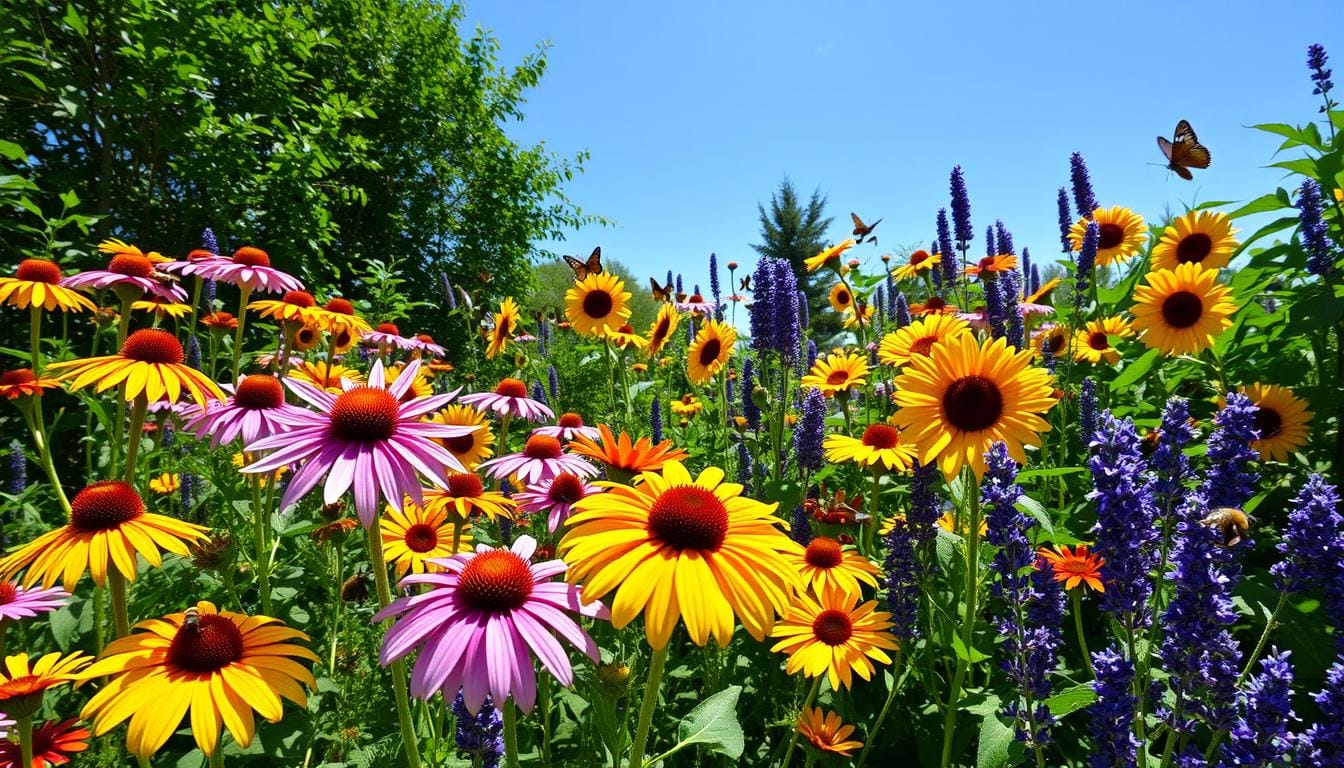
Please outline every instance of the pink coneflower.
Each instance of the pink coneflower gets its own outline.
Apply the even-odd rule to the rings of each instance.
[[[404,350],[413,350],[419,348],[419,344],[415,340],[402,336],[399,329],[394,323],[385,322],[378,325],[375,329],[364,334],[361,339],[362,343],[380,347],[386,346]]]
[[[276,377],[266,374],[253,374],[243,378],[236,388],[228,384],[220,385],[231,394],[226,401],[208,403],[203,413],[199,411],[184,428],[200,437],[210,436],[210,447],[217,447],[222,443],[231,442],[241,435],[246,445],[288,428],[296,419],[301,421],[308,412],[286,403],[283,385]]]
[[[1044,316],[1054,314],[1055,308],[1049,305],[1030,303],[1023,301],[1019,301],[1016,305],[1020,316],[1024,318],[1039,315]]]
[[[273,352],[258,354],[254,361],[257,367],[262,368],[270,368],[275,367],[278,361],[283,363],[285,360]],[[288,364],[290,368],[297,368],[301,366],[306,362],[302,355],[291,353],[286,353],[285,358],[288,358]]]
[[[715,303],[706,300],[701,294],[696,293],[691,295],[686,301],[679,301],[675,303],[676,308],[682,312],[690,312],[708,315],[712,314],[715,309]]]
[[[385,666],[420,648],[409,690],[416,698],[429,699],[437,690],[452,699],[460,688],[469,711],[478,711],[489,694],[498,705],[511,695],[521,711],[530,712],[536,701],[535,657],[560,684],[567,687],[573,684],[573,672],[560,638],[598,662],[598,645],[566,612],[607,620],[610,611],[598,601],[582,605],[578,586],[550,580],[568,570],[561,560],[529,563],[537,545],[532,536],[520,536],[509,549],[479,545],[476,551],[428,561],[445,568],[444,572],[407,576],[400,586],[429,585],[429,591],[396,600],[374,617],[375,621],[405,614],[385,635],[378,660]]]
[[[478,469],[496,479],[503,479],[515,475],[525,484],[532,485],[554,477],[563,472],[569,472],[586,477],[596,477],[598,469],[576,455],[565,453],[558,439],[552,436],[534,434],[528,438],[521,452],[502,456],[482,463]]]
[[[181,274],[192,275],[227,283],[254,291],[273,293],[304,290],[304,285],[296,278],[271,266],[270,256],[260,248],[245,246],[237,249],[231,258],[205,258],[197,261],[179,262],[174,265]]]
[[[413,342],[415,349],[435,357],[442,357],[446,355],[446,349],[442,346],[434,342],[433,338],[427,334],[419,334],[410,340]]]
[[[542,426],[534,429],[533,433],[556,437],[567,441],[572,440],[578,435],[582,435],[594,440],[598,439],[600,435],[598,428],[585,425],[580,415],[572,412],[566,412],[559,417],[556,426]]]
[[[513,498],[520,506],[521,510],[528,514],[548,513],[548,530],[554,533],[569,516],[573,504],[589,495],[600,492],[596,486],[588,484],[584,478],[571,472],[566,471],[515,494]]]
[[[314,488],[325,475],[324,504],[332,504],[353,487],[356,509],[365,527],[371,527],[377,515],[380,497],[400,512],[403,498],[408,495],[418,504],[424,503],[418,474],[439,487],[445,487],[444,468],[467,471],[457,458],[431,438],[454,438],[471,434],[476,428],[421,421],[421,417],[440,409],[454,398],[455,393],[405,399],[421,364],[418,360],[412,362],[389,388],[381,361],[375,362],[366,385],[343,380],[341,394],[332,394],[290,377],[284,382],[295,394],[319,410],[295,413],[290,429],[246,445],[247,451],[274,451],[264,458],[241,469],[247,473],[269,473],[293,463],[302,464],[290,480],[281,501],[281,509],[287,508]]]
[[[11,582],[0,582],[0,622],[34,617],[39,614],[55,610],[65,605],[71,596],[69,592],[59,587],[30,589]]]
[[[503,378],[493,392],[475,393],[463,396],[460,400],[463,404],[471,405],[481,410],[490,410],[497,414],[521,417],[530,421],[541,421],[553,419],[555,414],[548,406],[529,397],[526,383],[514,378]]]
[[[529,343],[537,341],[537,337],[525,332],[517,335],[513,340],[520,343]]]
[[[186,294],[180,287],[159,272],[156,264],[144,255],[123,251],[112,256],[105,270],[90,270],[62,279],[59,284],[64,287],[75,289],[128,289],[131,293],[148,294],[179,303],[186,299]]]
[[[185,401],[179,402],[169,402],[164,399],[148,404],[147,413],[156,417],[161,414],[165,414],[177,420],[186,421],[199,412],[199,406],[194,403]]]
[[[11,732],[12,727],[18,722],[4,713],[0,713],[0,740],[7,741]]]

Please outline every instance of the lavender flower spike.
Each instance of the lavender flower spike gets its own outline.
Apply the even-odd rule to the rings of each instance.
[[[1135,672],[1133,664],[1113,647],[1093,654],[1092,660],[1096,675],[1092,686],[1097,698],[1089,709],[1093,747],[1089,762],[1090,768],[1134,768],[1137,764],[1137,750],[1140,744],[1133,732],[1132,725],[1138,700],[1131,691]]]
[[[1295,765],[1323,768],[1344,765],[1344,657],[1340,657],[1327,671],[1325,688],[1312,696],[1323,716],[1297,737]]]
[[[959,165],[953,168],[950,179],[951,211],[955,238],[963,249],[973,239],[974,235],[971,222],[969,197],[962,169]]]
[[[1308,587],[1330,583],[1344,567],[1344,517],[1339,513],[1340,497],[1336,487],[1328,483],[1319,474],[1312,474],[1296,497],[1292,500],[1282,541],[1276,546],[1283,559],[1269,567],[1271,572],[1276,577],[1280,591],[1296,592]]]
[[[954,249],[950,229],[947,209],[939,209],[936,221],[937,243],[937,252],[942,256],[940,266],[944,282],[950,287],[956,279],[958,258]]]
[[[1068,194],[1064,187],[1060,187],[1058,191],[1058,220],[1062,252],[1066,254],[1071,253],[1073,249],[1070,237],[1070,233],[1073,222]]]
[[[1241,715],[1222,748],[1224,766],[1282,766],[1295,740],[1289,726],[1297,719],[1291,705],[1292,668],[1288,661],[1289,652],[1278,653],[1276,648],[1270,656],[1261,660],[1261,670],[1248,681],[1240,703]]]
[[[810,471],[820,470],[824,465],[824,456],[822,447],[824,439],[826,404],[825,399],[821,392],[814,388],[809,388],[803,396],[802,411],[801,416],[795,428],[793,438],[795,454],[800,468]]]
[[[1314,85],[1313,95],[1324,95],[1329,103],[1328,93],[1334,85],[1331,80],[1332,70],[1326,68],[1328,56],[1323,46],[1319,44],[1313,44],[1308,47],[1308,67],[1312,71],[1311,78]],[[1323,113],[1327,111],[1326,107],[1322,107],[1319,111]]]
[[[1071,155],[1070,162],[1074,201],[1078,216],[1082,218],[1091,219],[1094,212],[1099,206],[1093,190],[1085,160],[1080,153],[1075,152]]]
[[[1088,293],[1094,269],[1099,243],[1100,231],[1098,225],[1094,221],[1089,221],[1086,228],[1076,263],[1075,305],[1080,307],[1085,303],[1084,296]]]
[[[1209,468],[1200,490],[1211,507],[1240,507],[1253,496],[1259,475],[1250,470],[1251,463],[1259,457],[1249,444],[1260,436],[1255,417],[1257,408],[1245,394],[1228,393],[1225,407],[1215,417],[1216,428],[1209,437],[1207,457]]]
[[[1334,245],[1328,233],[1327,226],[1322,218],[1321,211],[1322,190],[1316,180],[1308,178],[1301,185],[1298,202],[1300,225],[1300,236],[1302,245],[1307,254],[1307,268],[1310,273],[1323,276],[1329,274],[1334,264]]]
[[[1092,474],[1094,490],[1087,497],[1096,503],[1097,517],[1094,551],[1105,560],[1100,573],[1107,587],[1101,598],[1101,609],[1115,615],[1122,625],[1133,628],[1146,625],[1148,618],[1144,611],[1153,586],[1147,574],[1153,565],[1152,544],[1154,539],[1152,481],[1146,474],[1138,436],[1131,420],[1118,420],[1106,410],[1090,444],[1092,454],[1087,463]]]
[[[996,220],[995,227],[997,250],[999,254],[1004,254],[1015,255],[1016,253],[1011,235],[1001,220]]]

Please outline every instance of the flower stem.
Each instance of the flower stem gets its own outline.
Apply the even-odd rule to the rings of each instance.
[[[862,768],[881,728],[900,689],[902,667],[905,656],[903,652],[898,650],[893,668],[893,675],[892,684],[889,690],[887,698],[876,720],[868,732],[865,745],[860,754],[857,764],[857,768]]]
[[[137,396],[132,406],[130,424],[126,442],[126,461],[124,471],[124,481],[128,484],[134,486],[136,477],[136,466],[148,404],[146,396],[142,394]]]
[[[1253,651],[1247,658],[1246,664],[1236,681],[1236,687],[1240,689],[1253,671],[1256,662],[1260,657],[1276,624],[1277,617],[1288,601],[1288,592],[1281,592],[1278,602],[1266,622],[1265,627]],[[1205,752],[1205,761],[1209,760],[1227,733],[1227,729],[1219,729],[1212,736]]]
[[[22,765],[26,767],[32,765],[34,761],[33,751],[32,726],[32,715],[18,719],[19,736],[21,751]]]
[[[111,467],[115,471],[121,456],[123,432],[126,414],[125,383],[118,387],[119,394],[116,400],[114,421],[112,422],[113,434],[111,449],[112,462]],[[119,352],[129,332],[129,327],[131,308],[133,297],[128,294],[121,296],[121,312],[119,316],[117,343],[116,348]]]
[[[33,439],[40,463],[55,493],[64,513],[68,517],[71,511],[71,507],[56,470],[47,440],[42,403],[39,398],[31,398],[28,407],[19,406]]]
[[[1072,611],[1079,648],[1091,677],[1095,679],[1095,671],[1085,637],[1082,617],[1081,586],[1077,589],[1071,590]]]
[[[129,634],[128,602],[128,590],[125,576],[114,566],[108,569],[108,583],[112,606],[113,619],[115,638],[121,638]]]
[[[344,562],[343,553],[343,541],[333,543],[335,560],[332,613],[331,640],[329,653],[328,668],[334,676],[336,652],[338,643],[342,610],[341,589],[342,591]]]
[[[518,751],[518,742],[516,722],[516,706],[510,697],[504,702],[503,711],[503,733],[505,749],[505,760],[508,768],[518,768],[519,764]]]
[[[247,303],[251,290],[248,286],[242,286],[240,290],[240,301],[237,317],[238,325],[236,330],[232,355],[232,382],[238,383],[241,360],[242,346],[245,324]]]
[[[790,740],[783,759],[780,764],[780,768],[787,768],[790,762],[791,757],[796,748],[799,735],[797,728],[793,728]],[[823,678],[819,675],[815,679],[802,705],[802,710],[808,709],[814,702],[818,694]]]
[[[966,610],[963,627],[963,642],[966,655],[958,660],[957,669],[951,685],[944,721],[944,734],[940,765],[944,768],[950,767],[952,743],[955,731],[957,707],[961,693],[961,688],[969,670],[969,661],[972,651],[973,632],[975,623],[980,547],[979,537],[980,517],[979,486],[978,480],[969,491],[970,515],[967,531],[967,569],[964,599]]]
[[[269,522],[267,511],[262,505],[260,488],[262,480],[260,475],[251,475],[250,480],[252,489],[252,504],[254,535],[255,559],[254,566],[257,572],[258,586],[263,615],[272,616],[272,609],[270,589],[268,532]]]
[[[551,729],[552,715],[551,717],[552,694],[551,677],[543,674],[540,685],[541,693],[541,709],[542,743],[541,748],[543,765],[548,767],[552,764]]]
[[[642,768],[643,760],[651,723],[658,700],[660,685],[668,649],[665,647],[654,651],[651,659],[638,721],[630,756],[629,768]]]
[[[420,768],[420,759],[414,725],[411,718],[404,660],[391,662],[390,669],[393,680],[394,694],[402,739],[406,755],[407,768]],[[385,608],[392,600],[386,564],[379,529],[376,525],[366,530],[371,566],[374,573],[380,609]],[[391,627],[392,619],[383,621],[385,630]]]

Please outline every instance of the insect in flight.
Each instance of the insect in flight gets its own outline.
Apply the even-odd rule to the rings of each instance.
[[[576,280],[582,280],[590,275],[603,273],[601,261],[601,246],[594,248],[586,262],[567,255],[563,257],[565,262],[574,272]]]
[[[751,276],[749,275],[740,279],[740,286],[739,290],[747,291],[751,290]]]
[[[1236,546],[1249,531],[1254,519],[1241,510],[1233,507],[1218,507],[1211,510],[1207,516],[1200,521],[1203,526],[1217,528],[1223,537],[1222,545],[1229,548]]]
[[[1189,122],[1183,119],[1176,126],[1173,137],[1170,141],[1162,136],[1157,136],[1157,143],[1168,162],[1167,168],[1185,180],[1194,180],[1190,168],[1207,169],[1211,162],[1211,154],[1207,148],[1200,143]]]
[[[664,302],[670,301],[672,297],[672,290],[673,286],[670,282],[667,286],[661,286],[655,278],[650,277],[649,280],[652,296],[655,301]]]
[[[870,224],[865,224],[863,220],[859,217],[855,213],[851,212],[851,217],[854,227],[852,233],[858,240],[858,244],[862,244],[866,238],[876,244],[876,238],[870,235],[876,227],[883,219],[879,219]]]

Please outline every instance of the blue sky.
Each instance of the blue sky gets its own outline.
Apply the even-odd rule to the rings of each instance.
[[[503,63],[514,62],[545,40],[550,69],[525,106],[527,117],[512,133],[566,154],[586,148],[593,156],[567,193],[586,211],[615,219],[615,226],[586,228],[544,247],[585,256],[595,244],[633,269],[642,282],[671,268],[704,283],[709,252],[751,268],[758,231],[756,210],[786,174],[805,192],[819,186],[829,197],[833,240],[848,236],[848,212],[884,220],[877,231],[881,248],[864,247],[858,255],[868,260],[899,244],[932,239],[936,210],[947,204],[948,172],[958,163],[966,172],[979,248],[985,225],[999,218],[1037,257],[1058,255],[1055,193],[1068,179],[1070,152],[1085,153],[1100,203],[1129,205],[1150,220],[1199,200],[1248,200],[1275,188],[1283,172],[1267,168],[1279,141],[1246,126],[1266,122],[1305,123],[1319,107],[1304,65],[1306,45],[1319,41],[1335,56],[1336,82],[1344,80],[1344,31],[1337,0],[1307,0],[1274,6],[1253,0],[1165,3],[778,3],[688,2],[664,4],[514,0],[469,5],[467,22],[491,29],[501,42]],[[1213,154],[1213,166],[1188,183],[1152,164],[1161,159],[1153,138],[1188,118]]]

